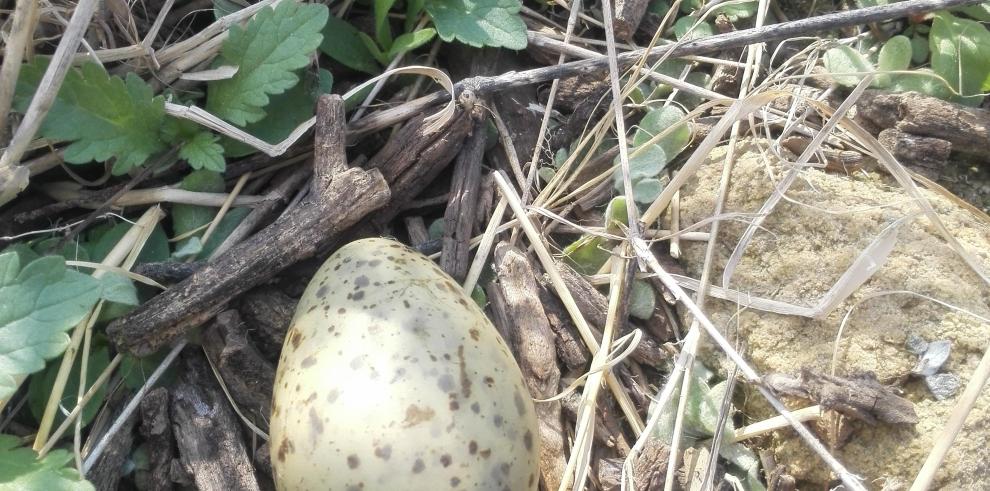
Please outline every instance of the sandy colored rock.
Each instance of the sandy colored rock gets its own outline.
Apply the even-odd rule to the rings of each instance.
[[[914,208],[901,188],[886,175],[862,172],[849,176],[807,170],[795,184],[752,241],[733,278],[731,287],[755,295],[805,306],[813,306],[882,229]],[[760,373],[780,372],[795,374],[804,368],[828,373],[842,317],[856,302],[880,291],[907,290],[932,297],[990,318],[990,290],[947,245],[927,219],[919,216],[902,228],[896,246],[879,272],[827,317],[817,320],[739,309],[732,303],[711,299],[708,304],[713,322],[745,340],[745,355]],[[960,376],[965,386],[990,340],[990,324],[916,296],[895,294],[866,300],[851,313],[839,346],[837,376],[872,370],[882,382],[892,382],[908,374],[918,358],[905,347],[908,335],[953,341],[952,353],[943,370]],[[912,378],[900,388],[914,404],[920,421],[916,426],[867,425],[855,421],[852,440],[834,454],[872,489],[880,489],[886,481],[912,482],[959,397],[937,402],[920,380]],[[935,482],[940,489],[990,489],[990,391],[984,390]],[[786,170],[770,155],[765,141],[746,142],[735,167],[726,212],[756,213]],[[953,234],[990,271],[990,226],[980,218],[932,192],[923,191]],[[725,150],[719,147],[682,192],[682,227],[711,216]],[[796,438],[791,430],[777,432],[770,441],[779,461],[788,465],[799,480],[821,484],[830,480],[827,467]],[[722,269],[745,226],[742,220],[724,221],[715,260],[715,282],[720,285]],[[684,264],[692,277],[700,277],[705,244],[682,242]],[[744,412],[752,421],[773,415],[756,392],[747,394]],[[808,403],[791,401],[794,409]]]

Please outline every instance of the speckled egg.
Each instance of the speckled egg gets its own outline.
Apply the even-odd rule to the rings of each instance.
[[[375,238],[351,242],[332,255],[312,279],[298,305],[278,364],[270,425],[271,460],[277,487],[283,490],[477,490],[512,491],[537,490],[539,442],[534,406],[508,347],[484,314],[451,278],[426,257],[395,241]]]

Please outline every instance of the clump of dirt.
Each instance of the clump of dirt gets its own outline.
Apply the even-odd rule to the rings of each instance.
[[[959,397],[936,400],[921,381],[907,376],[919,358],[906,347],[908,336],[952,341],[952,353],[943,370],[959,376],[964,387],[990,341],[990,324],[916,296],[893,294],[865,300],[850,315],[838,346],[836,376],[868,371],[887,383],[899,381],[904,397],[913,402],[920,422],[914,426],[869,425],[853,421],[850,441],[833,453],[871,489],[889,481],[912,482]],[[731,288],[758,296],[812,307],[884,227],[915,210],[906,193],[886,174],[860,172],[853,175],[827,174],[818,170],[806,170],[755,236],[732,279]],[[745,355],[761,373],[798,374],[803,368],[829,374],[837,334],[844,316],[854,304],[877,292],[905,290],[932,297],[986,317],[990,316],[990,289],[950,248],[926,217],[920,216],[902,227],[896,246],[881,269],[843,304],[821,321],[743,309],[732,303],[710,299],[707,307],[713,321],[731,335],[742,338]],[[984,391],[937,477],[936,485],[944,489],[990,489],[990,391]],[[787,169],[765,149],[766,140],[745,141],[733,171],[731,190],[725,212],[756,213]],[[982,263],[985,271],[990,270],[990,226],[986,220],[931,192],[923,191],[954,236]],[[711,217],[726,147],[713,150],[707,163],[681,191],[682,227]],[[770,442],[779,462],[788,465],[793,476],[804,482],[825,483],[831,480],[827,467],[788,430],[776,432]],[[740,221],[725,221],[715,256],[715,282],[721,284],[721,271],[746,225]],[[705,244],[684,242],[682,259],[691,276],[700,278]],[[754,389],[742,409],[753,421],[774,415]],[[793,409],[811,404],[804,401],[792,405]],[[707,355],[713,360],[715,348]]]

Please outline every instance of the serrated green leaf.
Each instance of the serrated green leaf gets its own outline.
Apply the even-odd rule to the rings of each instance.
[[[83,164],[94,161],[104,162],[112,158],[116,159],[112,169],[113,175],[121,175],[142,164],[152,155],[166,147],[158,135],[164,118],[164,97],[154,95],[152,88],[134,73],[128,73],[125,80],[115,76],[110,77],[101,65],[88,61],[80,67],[70,69],[40,129],[40,135],[50,139],[71,142],[64,152],[64,161],[75,164]],[[50,60],[40,56],[23,66],[17,82],[14,107],[19,112],[25,112]]]
[[[60,363],[51,363],[44,372],[32,378],[28,390],[28,401],[31,412],[35,419],[40,421],[42,417],[60,368]],[[77,356],[64,389],[60,402],[61,406],[70,409],[75,407],[78,394],[82,356]],[[90,388],[102,372],[109,364],[108,350],[105,346],[91,350],[87,365],[87,378],[86,391]],[[96,415],[103,401],[106,391],[105,383],[84,408],[82,412],[82,425],[88,425]],[[64,415],[61,411],[57,411],[54,425],[59,425],[64,419]]]
[[[912,55],[912,48],[911,41],[908,37],[901,35],[897,35],[892,37],[885,42],[878,55],[878,71],[883,72],[890,72],[907,70],[910,66]],[[877,84],[881,87],[887,87],[891,85],[891,76],[887,73],[881,73],[877,75]]]
[[[91,491],[95,489],[92,484],[82,478],[74,467],[66,465],[73,459],[73,453],[59,449],[53,450],[41,459],[30,448],[20,447],[18,438],[10,435],[0,435],[0,489],[19,490],[74,491]]]
[[[208,131],[199,131],[181,145],[179,152],[180,158],[186,160],[193,169],[203,169],[218,172],[225,171],[224,148],[218,142],[220,137]]]
[[[856,86],[862,79],[864,75],[853,75],[859,73],[867,73],[873,71],[873,67],[867,59],[858,51],[849,46],[844,45],[840,45],[826,51],[823,60],[825,67],[830,73],[837,84],[849,87]]]
[[[380,72],[380,65],[361,39],[359,31],[349,23],[330,15],[322,32],[323,40],[320,45],[320,50],[338,62],[352,69],[374,75]]]
[[[929,36],[932,70],[947,80],[952,88],[961,95],[957,102],[973,106],[978,105],[982,100],[981,92],[990,88],[990,59],[987,55],[990,50],[990,33],[978,22],[953,16],[947,12],[937,12]]]
[[[520,50],[525,48],[527,44],[526,27],[519,14],[522,3],[518,0],[426,0],[425,8],[432,18],[440,38],[448,42],[455,40],[476,47],[489,46]]]
[[[260,121],[247,125],[242,130],[270,144],[275,144],[283,140],[300,124],[311,118],[315,112],[316,98],[311,86],[311,81],[307,79],[282,94],[272,96],[267,116]],[[259,152],[255,148],[233,139],[224,137],[220,140],[225,150],[225,155],[231,158],[239,157]]]
[[[327,22],[329,14],[328,8],[321,4],[301,4],[285,0],[274,9],[268,8],[261,9],[244,28],[232,26],[218,58],[218,64],[238,66],[238,71],[232,78],[211,82],[208,86],[207,110],[215,115],[240,126],[263,119],[266,114],[264,108],[269,104],[271,95],[280,94],[294,86],[300,81],[295,71],[309,64],[309,54],[321,44],[322,39],[321,31]]]
[[[66,268],[63,259],[58,256],[48,256],[37,259],[21,267],[18,255],[12,252],[0,255],[0,317],[0,400],[10,398],[25,376],[43,369],[45,361],[60,355],[69,343],[69,338],[65,332],[84,318],[100,296],[100,283],[92,277]]]
[[[714,35],[714,27],[709,22],[698,22],[697,18],[685,16],[677,20],[673,27],[673,31],[678,41],[686,41],[710,36]]]
[[[646,282],[642,280],[634,280],[630,294],[629,303],[629,315],[635,318],[646,320],[651,318],[656,305],[656,297],[655,292],[651,286]]]
[[[415,49],[427,43],[435,37],[436,31],[430,27],[413,32],[404,34],[395,39],[387,55],[390,60],[407,52]]]
[[[597,273],[598,269],[607,261],[610,256],[610,251],[606,248],[607,243],[606,239],[595,236],[583,236],[578,239],[563,249],[563,256],[566,262],[570,265],[578,272],[582,274],[588,275]]]

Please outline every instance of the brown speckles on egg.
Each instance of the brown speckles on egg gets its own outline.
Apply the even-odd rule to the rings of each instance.
[[[526,406],[524,400],[518,391],[514,393],[514,403],[516,407],[517,411],[520,416],[524,416],[526,413]]]
[[[317,289],[316,295],[317,297],[324,298],[329,291],[330,290],[328,286],[324,285]]]
[[[445,468],[450,466],[452,462],[452,456],[449,454],[445,454],[441,456],[440,461],[443,467],[445,467]]]
[[[339,396],[339,390],[335,388],[330,390],[327,394],[326,398],[327,402],[331,404],[335,402]]]
[[[347,464],[350,469],[357,469],[360,465],[360,459],[356,454],[352,454],[347,457]]]
[[[283,462],[286,460],[286,456],[291,453],[295,451],[294,445],[291,440],[287,438],[283,438],[278,448],[277,457],[278,460]]]
[[[337,311],[338,314],[342,315],[346,313],[346,308],[342,307],[340,307]]]
[[[501,428],[504,423],[504,418],[500,415],[495,415],[493,418],[493,423],[496,428]]]
[[[294,330],[289,334],[289,340],[293,350],[297,350],[303,339],[303,336],[299,330]]]
[[[527,450],[532,450],[533,446],[533,435],[531,431],[527,430],[524,435],[523,438],[524,445]]]
[[[477,328],[473,328],[469,330],[469,333],[471,337],[474,341],[478,341],[480,337],[480,332]]]
[[[435,411],[431,408],[427,407],[421,407],[411,403],[406,409],[405,418],[403,422],[403,427],[407,428],[432,420],[435,415]]]
[[[386,461],[390,459],[392,451],[391,445],[383,445],[385,446],[376,447],[374,452],[376,457]]]
[[[460,478],[459,478],[455,476],[450,479],[450,483],[451,487],[457,487],[460,483],[461,482]]]
[[[451,400],[449,403],[449,409],[452,411],[456,411],[460,409],[460,406],[459,402],[455,400]]]
[[[417,458],[414,463],[413,468],[412,466],[412,471],[414,474],[418,474],[422,472],[425,468],[425,464],[423,460],[418,458]]]
[[[315,440],[316,435],[322,434],[324,430],[323,422],[320,417],[315,407],[310,407],[309,412],[309,423]]]
[[[478,414],[480,413],[480,404],[477,402],[475,402],[471,404],[470,408],[473,413]]]
[[[471,455],[475,455],[477,453],[478,449],[478,445],[476,441],[472,440],[470,442],[468,447],[470,456]]]
[[[460,345],[458,348],[458,363],[460,374],[461,393],[464,398],[470,398],[471,394],[471,387],[472,383],[470,377],[468,376],[466,362],[464,352],[464,346]]]
[[[354,282],[354,289],[360,289],[366,287],[371,283],[368,277],[364,275],[361,275],[356,278]]]
[[[311,367],[317,363],[317,359],[314,355],[310,355],[305,358],[304,358],[300,364],[301,368],[305,369]]]

